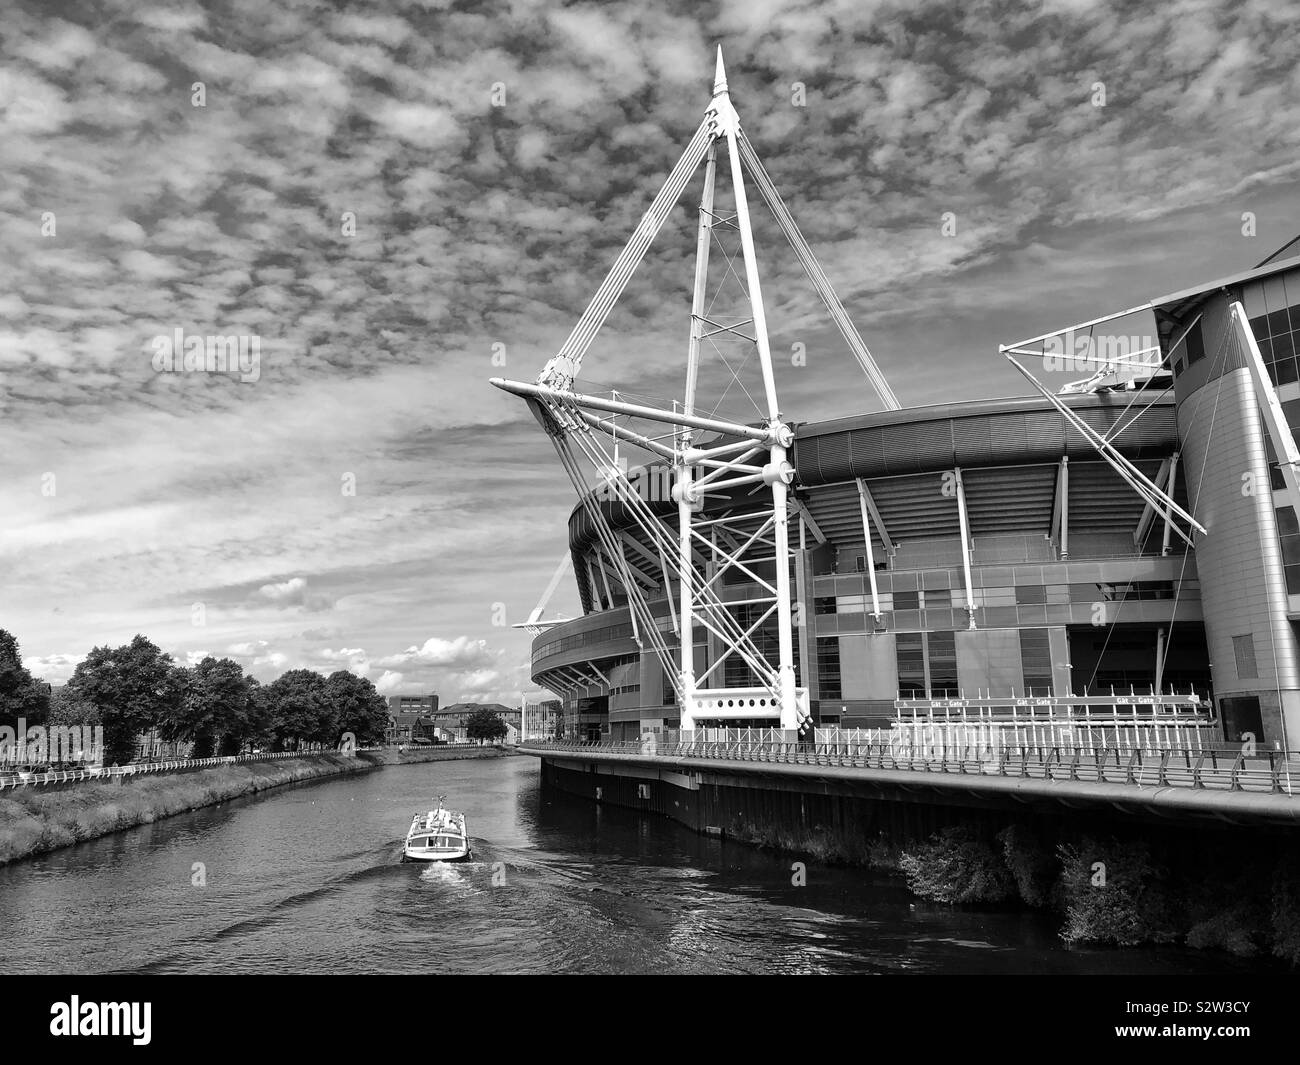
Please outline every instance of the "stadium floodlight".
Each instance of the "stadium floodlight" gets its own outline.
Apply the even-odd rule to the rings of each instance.
[[[493,378],[491,384],[525,399],[547,433],[580,496],[594,539],[602,585],[611,574],[625,589],[635,641],[656,651],[677,692],[683,730],[693,729],[697,720],[777,719],[781,728],[807,735],[811,729],[807,688],[796,687],[788,517],[795,471],[788,458],[795,434],[780,412],[745,181],[747,171],[885,407],[900,407],[744,134],[730,96],[720,47],[711,101],[696,132],[566,341],[532,384]],[[704,166],[684,392],[671,410],[585,393],[575,387],[583,358],[700,164]],[[749,424],[698,411],[701,353],[718,338],[753,346],[761,388],[752,395],[733,366],[726,369],[755,405],[758,417]],[[672,607],[676,583],[677,611],[670,616],[678,655],[675,661],[645,594],[654,577],[630,564],[624,551],[626,540],[585,485],[579,454],[599,470],[604,497],[621,506],[623,525],[633,525],[651,544],[645,555],[663,560],[660,589]],[[671,464],[677,519],[675,531],[635,490],[604,442],[632,444]],[[735,230],[740,238],[746,318],[725,322],[707,303],[711,252],[717,229]],[[748,487],[767,496],[734,511],[704,511],[704,499]],[[723,575],[739,572],[757,587],[740,611],[724,598]],[[729,173],[733,201],[731,214],[716,213],[715,190],[720,156]],[[715,651],[712,662],[696,664],[694,640],[698,625]],[[760,645],[760,629],[774,618],[777,632],[776,661]],[[757,683],[727,687],[727,661],[743,663],[742,675]],[[659,437],[645,422],[673,427]]]

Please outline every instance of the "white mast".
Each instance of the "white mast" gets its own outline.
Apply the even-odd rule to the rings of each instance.
[[[673,464],[677,521],[674,533],[648,508],[622,476],[618,501],[665,560],[661,591],[672,599],[671,580],[677,580],[679,654],[676,681],[683,731],[704,720],[774,719],[783,730],[796,731],[809,723],[808,689],[796,687],[788,525],[789,489],[796,473],[788,457],[794,433],[781,417],[744,175],[746,168],[887,408],[899,406],[744,135],[731,98],[719,47],[711,102],[700,127],[565,344],[532,385],[493,378],[492,384],[530,400],[580,492],[575,449],[599,468],[604,464],[603,439],[630,441]],[[683,399],[671,411],[584,394],[574,388],[583,356],[700,163],[704,169]],[[718,333],[753,341],[762,388],[761,425],[747,425],[696,413],[702,343]],[[706,304],[713,227],[725,224],[739,231],[750,319],[738,325],[711,320]],[[635,579],[625,588],[638,642],[647,638],[665,662],[672,661],[657,624]],[[704,508],[707,495],[750,485],[768,488],[768,501],[735,517]],[[723,597],[721,578],[730,571],[740,571],[758,589],[745,598],[751,613],[741,620]],[[734,196],[734,219],[716,215],[714,200],[719,150],[724,148]],[[674,424],[673,448],[631,427],[636,420]],[[776,663],[761,651],[754,635],[774,614],[777,633]],[[743,663],[756,686],[727,688],[724,664],[733,659]],[[693,643],[696,627],[704,628],[718,652],[710,663],[696,662]],[[584,506],[600,540],[608,545],[614,534],[599,505]],[[707,448],[694,445],[699,432],[718,435]],[[756,571],[769,560],[775,569],[771,581]]]

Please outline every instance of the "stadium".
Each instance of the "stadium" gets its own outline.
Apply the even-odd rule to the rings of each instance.
[[[561,699],[556,732],[573,741],[641,740],[682,728],[885,729],[912,721],[988,721],[1077,733],[1124,724],[1181,730],[1198,744],[1290,746],[1300,740],[1300,540],[1293,426],[1300,423],[1300,258],[1288,258],[1001,348],[1034,387],[1030,396],[899,408],[811,256],[734,119],[720,62],[710,111],[679,169],[708,156],[685,404],[671,414],[579,394],[574,384],[583,349],[601,322],[601,293],[536,385],[493,381],[526,400],[557,448],[581,496],[568,521],[568,547],[583,616],[555,622],[530,617],[532,680]],[[761,291],[751,245],[743,242],[749,317],[726,321],[703,311],[709,238],[726,221],[748,235],[742,161],[889,409],[829,421],[780,423],[771,372],[765,374],[770,418],[726,425],[692,415],[701,337],[743,331],[768,368]],[[1083,336],[1090,376],[1055,390],[1039,384],[1032,371],[1061,363]],[[729,147],[736,200],[727,215],[713,200],[714,145]],[[602,434],[648,450],[647,463],[629,471],[596,445]],[[1112,331],[1153,338],[1150,347],[1097,357],[1097,337]],[[676,425],[672,447],[627,428],[637,416]],[[580,477],[570,452],[583,447],[595,476]],[[675,201],[684,186],[673,173],[660,196]]]

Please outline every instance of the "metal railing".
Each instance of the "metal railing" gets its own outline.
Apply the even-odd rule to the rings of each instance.
[[[658,742],[652,741],[529,741],[521,745],[523,750],[674,760],[689,759],[816,766],[1043,779],[1158,787],[1180,787],[1294,794],[1292,780],[1300,784],[1300,753],[1275,751],[1253,753],[1205,748],[1096,748],[1020,745],[994,748],[972,745],[910,743],[899,738],[866,744],[773,742],[739,740]]]
[[[299,758],[314,754],[346,752],[335,750],[267,752],[257,754],[130,763],[123,766],[89,766],[79,769],[33,768],[25,770],[0,769],[0,789],[91,781],[102,782],[116,778],[131,777],[153,773],[170,772],[242,763]],[[357,752],[374,748],[355,748]]]

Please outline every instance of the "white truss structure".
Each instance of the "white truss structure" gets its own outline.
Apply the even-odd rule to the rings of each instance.
[[[537,604],[525,622],[513,624],[511,628],[522,628],[535,637],[548,629],[569,619],[562,617],[547,621],[542,619],[545,609],[572,561],[571,554],[566,551],[562,556],[550,580]]]
[[[773,215],[886,409],[900,406],[744,134],[730,96],[719,48],[712,99],[699,128],[568,338],[533,384],[495,379],[492,384],[525,399],[549,436],[577,491],[594,534],[602,585],[612,572],[626,592],[635,642],[657,654],[679,698],[682,730],[692,730],[698,720],[772,719],[783,729],[811,734],[807,688],[796,687],[788,519],[795,471],[788,457],[794,434],[780,413],[745,182],[746,173]],[[684,395],[670,410],[579,392],[574,386],[585,355],[640,262],[701,164],[704,169]],[[696,412],[702,346],[718,335],[754,345],[761,385],[760,424],[743,424]],[[710,250],[721,227],[739,232],[749,317],[729,322],[706,306]],[[616,454],[619,441],[633,444],[672,466],[677,519],[675,529],[638,494]],[[645,559],[628,560],[627,539],[604,511],[607,502],[644,535],[659,563],[659,577],[644,571]],[[705,516],[704,499],[746,488],[766,495],[761,505]],[[724,578],[737,570],[759,589],[742,606],[725,598]],[[715,212],[715,187],[720,156],[730,175],[734,214]],[[726,662],[742,662],[753,684],[726,687]],[[696,664],[694,636],[698,625],[715,651],[712,662]],[[667,624],[651,610],[647,592],[659,590],[671,609]],[[761,645],[762,628],[776,618],[776,661]],[[590,492],[580,459],[596,468],[603,492]],[[673,427],[658,437],[631,427],[644,421]]]
[[[1014,355],[1044,359],[1049,355],[1045,342],[1064,336],[1073,336],[1076,332],[1151,309],[1150,303],[999,347],[1000,351],[1011,364],[1085,439],[1115,471],[1144,501],[1151,512],[1165,519],[1166,539],[1170,530],[1177,533],[1190,547],[1195,547],[1191,535],[1176,524],[1175,518],[1181,519],[1193,530],[1204,535],[1207,531],[1193,516],[1177,504],[1173,498],[1174,476],[1162,469],[1161,483],[1153,482],[1113,446],[1112,440],[1148,408],[1143,408],[1128,422],[1104,436],[1091,427],[1062,400],[1039,381]],[[1146,373],[1139,394],[1164,361],[1164,356],[1153,362],[1151,356],[1160,352],[1157,346],[1129,353],[1121,362],[1127,362],[1128,373]],[[1064,394],[1078,394],[1093,391],[1115,378],[1116,368],[1103,366],[1088,380],[1069,384],[1060,391]],[[1170,348],[1171,353],[1181,345],[1197,322],[1193,321]],[[1035,343],[1045,345],[1037,351],[1031,348]]]

